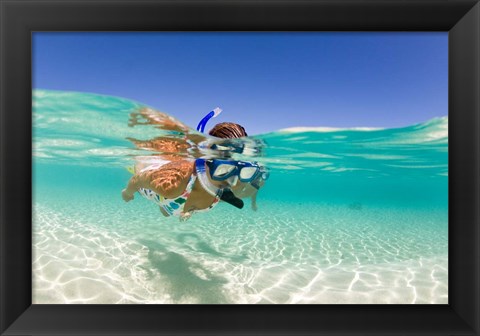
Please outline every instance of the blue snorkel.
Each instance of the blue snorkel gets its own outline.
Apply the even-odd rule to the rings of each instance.
[[[215,117],[219,115],[222,111],[223,110],[218,107],[217,107],[206,115],[199,123],[197,127],[197,131],[204,133],[204,130],[207,123],[210,119]]]

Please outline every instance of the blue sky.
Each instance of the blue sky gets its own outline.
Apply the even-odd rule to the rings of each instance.
[[[149,105],[172,115],[194,128],[200,119],[214,107],[219,106],[224,110],[220,116],[210,121],[206,129],[221,121],[230,121],[242,124],[250,135],[296,126],[321,127],[401,127],[448,115],[448,33],[442,33],[234,33],[229,32],[207,33],[154,32],[140,33],[33,33],[33,88],[38,89],[77,91],[111,95],[127,98]]]

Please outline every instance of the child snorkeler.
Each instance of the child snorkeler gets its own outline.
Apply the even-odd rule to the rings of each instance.
[[[135,191],[157,204],[164,216],[179,216],[182,221],[189,219],[196,212],[208,211],[221,201],[226,202],[238,208],[243,208],[243,202],[241,198],[251,197],[253,210],[257,210],[256,199],[258,189],[262,187],[268,176],[266,168],[254,162],[238,161],[227,158],[194,158],[174,154],[177,149],[181,152],[187,148],[189,143],[198,143],[206,140],[204,136],[194,134],[190,134],[185,139],[157,138],[151,141],[141,141],[130,139],[137,147],[162,151],[164,155],[154,158],[150,163],[144,162],[136,166],[135,173],[122,193],[122,198],[127,202],[133,199]],[[160,128],[187,133],[189,128],[168,116],[148,109],[140,111],[140,115],[147,120],[149,124],[161,124]],[[234,123],[219,123],[208,133],[212,136],[220,138],[238,138],[248,136],[243,127]],[[196,129],[203,131],[207,121],[214,116],[215,109],[201,121]],[[138,124],[138,115],[134,114],[130,121],[131,126]]]

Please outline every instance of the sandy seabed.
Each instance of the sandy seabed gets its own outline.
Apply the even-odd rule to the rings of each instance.
[[[448,304],[448,265],[446,224],[440,231],[435,223],[439,219],[426,212],[402,212],[400,226],[398,214],[391,210],[367,209],[360,211],[346,207],[332,207],[305,205],[305,211],[291,215],[283,204],[265,202],[258,212],[244,211],[240,214],[223,205],[186,223],[180,223],[172,217],[159,224],[159,214],[140,203],[134,207],[117,208],[92,204],[86,212],[79,208],[63,212],[38,203],[34,206],[33,245],[33,303],[41,304],[64,303],[126,304],[131,303],[244,303],[349,304],[383,303],[404,304]],[[220,219],[217,212],[223,210],[223,215]],[[137,215],[140,208],[143,212],[142,216]]]

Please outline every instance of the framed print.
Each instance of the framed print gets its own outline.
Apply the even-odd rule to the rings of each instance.
[[[0,331],[2,335],[73,334],[415,334],[476,335],[480,334],[479,221],[480,5],[477,1],[258,1],[45,1],[1,0],[1,234]]]

